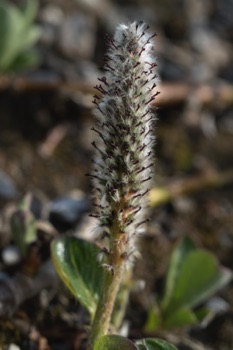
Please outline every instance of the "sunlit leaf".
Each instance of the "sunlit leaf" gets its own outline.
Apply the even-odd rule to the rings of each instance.
[[[178,277],[180,272],[180,269],[184,261],[190,252],[196,249],[194,243],[187,237],[186,237],[179,243],[178,247],[174,250],[170,260],[168,271],[166,275],[166,280],[164,297],[162,303],[163,307],[166,308],[170,300],[177,282]]]
[[[173,345],[161,339],[153,338],[145,338],[147,339],[142,339],[136,342],[136,344],[140,350],[177,350],[177,348]]]
[[[40,33],[38,27],[33,24],[37,9],[37,2],[34,0],[29,0],[26,2],[25,9],[21,10],[7,1],[1,0],[0,5],[0,71],[4,72],[12,70],[19,55],[22,55],[26,49],[30,48],[35,42],[38,38]],[[28,60],[25,60],[25,64],[26,64],[27,64]],[[23,68],[27,68],[27,65]]]
[[[24,21],[25,27],[29,27],[33,21],[36,16],[38,9],[38,1],[36,0],[26,0],[24,4],[21,9],[24,19]]]
[[[232,273],[228,270],[219,266],[217,260],[214,255],[207,251],[195,248],[189,240],[185,239],[178,247],[173,254],[170,262],[166,285],[165,297],[162,303],[163,311],[166,320],[169,316],[170,317],[180,309],[185,309],[195,307],[227,284],[232,278]]]
[[[198,321],[198,319],[194,312],[193,312],[188,308],[181,308],[176,311],[170,314],[164,321],[164,327],[168,329],[174,327],[179,327],[191,325],[196,324]]]
[[[63,281],[73,294],[79,301],[89,312],[92,318],[94,315],[99,295],[103,282],[104,271],[97,259],[97,257],[99,250],[94,244],[83,240],[72,237],[66,237],[62,237],[57,239],[52,242],[52,257],[57,271]]]
[[[94,350],[137,350],[137,348],[135,344],[131,341],[121,336],[115,335],[105,335],[97,340],[96,344],[95,342]]]
[[[0,43],[0,69],[3,70],[7,68],[10,64],[18,51],[20,39],[21,40],[23,39],[18,36],[21,35],[23,28],[22,14],[18,11],[16,7],[10,5],[2,1],[0,3],[0,34],[1,38]]]

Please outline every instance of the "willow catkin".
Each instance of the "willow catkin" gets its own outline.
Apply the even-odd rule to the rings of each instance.
[[[153,52],[152,38],[156,35],[151,35],[148,31],[148,26],[142,23],[134,23],[127,25],[119,25],[113,39],[109,39],[109,47],[106,57],[106,76],[100,79],[101,84],[95,87],[102,95],[94,95],[95,113],[97,120],[97,126],[92,129],[97,133],[97,140],[92,143],[96,149],[95,167],[91,176],[93,177],[98,198],[97,205],[97,212],[93,215],[99,219],[99,230],[106,239],[106,247],[104,248],[106,267],[112,268],[111,253],[117,244],[122,259],[129,260],[134,254],[136,250],[136,237],[141,232],[146,221],[146,197],[151,185],[153,162],[154,127],[155,114],[151,107],[151,103],[157,94],[155,90],[157,78],[154,71],[156,65]]]

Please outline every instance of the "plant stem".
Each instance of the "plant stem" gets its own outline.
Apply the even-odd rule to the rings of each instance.
[[[114,244],[112,254],[113,260],[112,258],[111,270],[107,271],[106,270],[105,279],[95,315],[92,325],[91,329],[90,340],[90,349],[92,349],[97,339],[102,336],[107,334],[110,326],[111,318],[115,302],[119,288],[121,283],[125,268],[125,261],[121,258],[119,249],[118,248],[118,244]]]
[[[103,252],[105,256],[103,267],[106,268],[105,278],[92,326],[90,337],[90,345],[89,349],[93,349],[96,342],[101,336],[108,334],[111,321],[119,323],[122,315],[114,317],[113,313],[116,299],[122,280],[126,278],[125,267],[132,262],[137,250],[136,243],[138,234],[142,232],[146,221],[145,216],[147,204],[146,196],[150,187],[152,176],[153,155],[152,146],[154,141],[153,126],[154,116],[150,105],[159,92],[154,92],[157,80],[154,71],[156,65],[152,52],[151,38],[155,37],[147,32],[148,26],[141,22],[128,25],[119,25],[113,39],[108,40],[109,48],[105,68],[107,73],[105,77],[99,79],[102,84],[95,86],[96,90],[101,93],[102,97],[95,95],[93,103],[96,105],[95,114],[98,120],[97,127],[92,129],[98,134],[97,142],[93,142],[96,152],[95,168],[91,176],[94,180],[95,187],[98,191],[97,212],[93,215],[99,219],[99,228],[105,240]],[[126,303],[128,291],[123,298]]]
[[[127,265],[127,268],[124,274],[124,278],[123,278],[120,290],[118,294],[118,295],[115,306],[113,311],[112,320],[111,322],[114,328],[114,330],[119,331],[120,328],[122,324],[128,302],[130,290],[132,286],[132,266],[128,267]]]

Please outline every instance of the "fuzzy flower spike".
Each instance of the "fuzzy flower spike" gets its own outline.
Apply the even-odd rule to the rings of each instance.
[[[95,181],[94,185],[98,192],[97,213],[92,215],[98,218],[100,231],[106,242],[104,250],[104,266],[108,269],[109,281],[109,287],[112,294],[116,293],[118,288],[116,285],[111,287],[111,280],[121,280],[126,263],[136,251],[135,241],[137,236],[141,231],[145,222],[146,195],[150,188],[152,175],[153,161],[152,149],[154,141],[153,124],[155,117],[151,110],[151,103],[159,92],[155,93],[156,77],[154,70],[156,64],[152,52],[152,38],[156,35],[151,35],[148,31],[148,26],[142,23],[134,23],[127,25],[119,25],[113,39],[108,39],[109,47],[105,63],[106,76],[100,79],[101,84],[95,87],[102,96],[96,95],[93,102],[96,106],[95,113],[97,120],[97,127],[92,129],[98,134],[98,140],[92,143],[96,149],[95,168],[92,176]],[[97,310],[97,314],[103,312]],[[106,303],[106,299],[101,302]]]

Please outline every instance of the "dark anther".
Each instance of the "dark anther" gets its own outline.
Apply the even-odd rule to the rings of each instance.
[[[136,210],[135,209],[134,214],[136,214],[143,208],[140,206],[138,206]]]
[[[132,222],[133,224],[133,220],[132,219],[124,224],[127,226],[129,226]]]
[[[110,236],[110,235],[107,231],[103,231],[102,235],[101,233],[101,238],[104,239],[105,238],[109,238]]]
[[[156,83],[153,83],[152,87],[150,88],[153,89],[157,86]]]
[[[129,253],[126,252],[122,253],[120,257],[123,259],[121,260],[125,260],[124,261],[128,259],[128,254]]]
[[[99,104],[97,104],[97,108],[99,111],[100,112],[103,114],[104,114],[103,110],[100,108]]]
[[[147,64],[151,67],[149,68],[154,68],[158,65],[154,62],[145,62],[145,64]]]
[[[113,58],[106,54],[104,56],[104,62],[113,61]]]
[[[140,104],[138,104],[136,109],[136,113],[139,109],[140,107]]]
[[[142,197],[147,194],[150,190],[151,189],[148,189],[142,193],[141,194]]]
[[[116,50],[117,48],[117,47],[113,38],[112,38],[108,35],[106,35],[106,41],[109,46],[113,46]]]
[[[148,110],[140,117],[143,118],[149,113],[149,110]]]
[[[140,65],[140,62],[136,62],[133,67],[134,68],[135,68]]]
[[[155,96],[157,95],[153,96],[146,102],[145,101],[145,105],[146,105],[153,101]]]
[[[96,105],[97,106],[98,106],[98,102],[94,99],[93,101],[92,99],[92,103]]]
[[[162,92],[158,91],[153,95],[153,99],[154,98]]]
[[[101,149],[98,148],[94,140],[91,144],[102,154],[103,153]]]
[[[146,50],[145,49],[144,46],[140,51],[138,55],[141,56],[142,52]]]
[[[146,139],[147,135],[148,135],[154,130],[151,129],[150,128],[144,136]]]
[[[89,217],[98,218],[100,218],[100,215],[98,214],[89,214]]]
[[[108,92],[101,86],[103,85],[96,85],[94,88],[101,92],[103,94],[108,94]]]
[[[96,175],[90,174],[84,174],[87,176],[91,178],[95,178],[99,180],[102,180],[102,178]]]
[[[140,133],[141,137],[143,135],[145,131],[145,127],[142,127],[142,131]]]
[[[140,152],[142,152],[145,148],[147,146],[144,142],[143,144],[139,149]]]
[[[103,78],[98,78],[98,80],[105,84],[107,86],[109,86],[109,83],[108,85],[106,77],[101,77]]]
[[[139,38],[140,40],[145,34],[144,30]]]
[[[154,37],[158,35],[155,33],[154,34],[150,36],[148,40],[150,40]]]
[[[150,118],[145,121],[145,125],[146,124],[152,120],[153,118],[153,116],[150,117]]]
[[[110,64],[105,64],[105,68],[106,70],[110,70],[114,72],[116,70],[109,65]]]
[[[147,220],[144,220],[138,223],[136,227],[138,227],[150,221],[150,219],[145,219]]]
[[[134,97],[137,98],[139,97],[142,96],[142,92],[140,90],[140,93],[136,96]]]
[[[151,176],[143,180],[141,180],[141,183],[147,182],[147,181],[151,180],[152,177]]]
[[[109,250],[105,247],[104,246],[101,250],[101,252],[105,254],[105,255],[109,255],[110,254]]]
[[[145,81],[141,86],[141,87],[145,86],[148,82],[150,80],[146,79]]]

